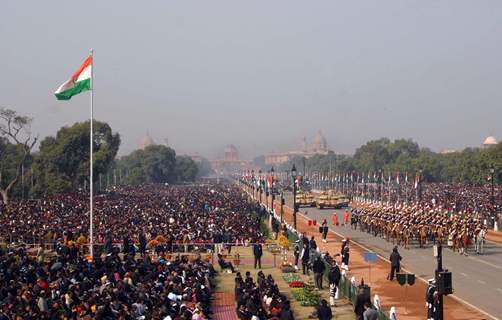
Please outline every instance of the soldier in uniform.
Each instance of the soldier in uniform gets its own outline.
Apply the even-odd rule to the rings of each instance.
[[[428,285],[426,292],[426,296],[427,316],[427,320],[434,320],[435,316],[435,299],[435,294],[437,297],[437,292],[434,279],[430,279]]]

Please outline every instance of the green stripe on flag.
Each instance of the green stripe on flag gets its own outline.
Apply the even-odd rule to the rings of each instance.
[[[84,91],[92,90],[91,89],[91,78],[76,82],[74,87],[67,90],[59,93],[55,93],[56,98],[59,100],[70,100],[72,96],[76,95]]]

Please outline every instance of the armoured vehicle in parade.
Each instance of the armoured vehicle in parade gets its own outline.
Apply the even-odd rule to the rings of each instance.
[[[314,207],[316,202],[315,203],[315,198],[313,194],[311,192],[299,191],[296,196],[296,203],[298,207]]]
[[[319,209],[330,208],[338,209],[341,208],[346,207],[348,206],[350,201],[349,200],[346,196],[342,194],[329,191],[327,192],[321,192],[318,197],[316,201],[316,205]]]

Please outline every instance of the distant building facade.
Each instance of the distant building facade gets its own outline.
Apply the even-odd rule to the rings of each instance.
[[[299,156],[302,157],[309,158],[316,155],[326,155],[332,150],[329,150],[327,141],[322,132],[320,130],[317,135],[313,139],[312,143],[309,147],[306,136],[303,138],[301,150],[284,152],[276,153],[275,152],[265,155],[265,163],[268,165],[276,165],[284,163],[289,161],[294,158]]]
[[[149,134],[148,132],[142,139],[139,146],[140,149],[143,150],[149,146],[154,145],[156,144]]]
[[[493,136],[489,136],[484,140],[483,144],[483,148],[484,146],[485,148],[497,145],[498,143],[495,137]]]
[[[231,174],[245,170],[251,168],[251,161],[245,160],[241,160],[239,157],[239,153],[237,148],[232,144],[228,144],[223,150],[223,157],[224,158],[210,161],[212,169],[218,174]]]

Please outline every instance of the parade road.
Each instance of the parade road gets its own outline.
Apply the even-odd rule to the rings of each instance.
[[[502,245],[491,242],[487,242],[485,246],[485,253],[481,255],[476,255],[472,246],[467,257],[447,249],[443,249],[443,268],[447,269],[452,272],[453,280],[454,295],[458,298],[496,318],[502,318]],[[349,237],[350,239],[387,258],[390,254],[394,245],[380,237],[375,237],[367,233],[352,229],[348,226],[333,226],[332,221],[333,212],[338,212],[338,221],[343,222],[343,210],[325,209],[320,209],[313,207],[303,207],[299,209],[303,215],[306,211],[308,218],[317,220],[320,225],[323,219],[327,219],[330,229],[341,235]],[[426,248],[419,248],[417,243],[412,243],[409,250],[399,247],[399,251],[403,258],[402,263],[406,270],[425,279],[433,278],[437,260],[433,256],[432,243]],[[293,207],[292,194],[287,194],[286,199],[286,205]],[[425,304],[425,291],[424,293],[424,306]]]

